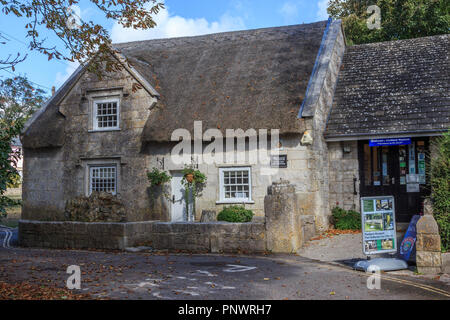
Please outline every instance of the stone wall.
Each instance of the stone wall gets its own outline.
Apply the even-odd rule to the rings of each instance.
[[[65,117],[64,145],[60,148],[49,150],[45,149],[31,150],[25,148],[23,197],[24,201],[23,215],[25,219],[59,221],[64,220],[64,209],[66,201],[88,194],[88,164],[116,164],[118,173],[118,193],[124,200],[128,221],[154,220],[149,204],[148,183],[145,173],[148,167],[148,157],[140,153],[142,148],[141,136],[143,128],[150,113],[150,109],[156,101],[145,89],[133,90],[133,84],[137,82],[125,69],[114,74],[106,75],[100,80],[91,74],[85,72],[59,105],[59,110]],[[116,96],[120,101],[120,130],[106,131],[92,131],[92,117],[93,99]]]
[[[100,223],[39,221],[21,220],[19,224],[19,245],[26,247],[39,247],[69,249],[87,249],[91,248],[100,249],[117,249],[122,250],[128,247],[143,245],[150,246],[156,250],[187,250],[195,252],[266,252],[266,240],[264,223],[228,223],[224,222],[206,223],[168,223],[151,221],[141,222],[115,223],[99,222]]]
[[[23,201],[22,214],[22,219],[45,220],[64,220],[64,211],[65,205],[63,184],[71,182],[64,180],[64,169],[63,152],[59,149],[47,149],[38,151],[25,149],[24,154],[23,180],[22,189],[22,197]]]
[[[358,152],[358,141],[346,141],[344,142],[328,142],[329,158],[329,204],[331,209],[338,206],[346,210],[360,211],[359,190],[359,175]]]

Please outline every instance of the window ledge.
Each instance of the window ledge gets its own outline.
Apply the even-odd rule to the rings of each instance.
[[[248,200],[240,201],[236,200],[233,200],[229,201],[216,201],[216,205],[223,204],[253,204],[256,203],[252,200]]]
[[[118,128],[116,128],[114,129],[97,130],[92,130],[94,129],[88,130],[89,133],[94,132],[106,132],[115,131],[119,131],[122,129]]]

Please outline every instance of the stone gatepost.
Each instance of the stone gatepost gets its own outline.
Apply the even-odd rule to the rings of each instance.
[[[429,199],[426,199],[424,205],[424,215],[418,220],[416,228],[417,235],[416,248],[416,258],[417,272],[425,274],[436,274],[441,272],[441,241],[437,224],[434,218],[431,204]]]
[[[301,230],[300,220],[298,216],[298,211],[295,191],[295,187],[287,181],[274,182],[268,189],[268,193],[265,197],[264,202],[266,230],[266,245],[268,251],[282,253],[296,253],[301,246]]]

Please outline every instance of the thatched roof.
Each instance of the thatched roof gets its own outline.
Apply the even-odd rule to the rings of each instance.
[[[427,133],[444,131],[450,127],[450,75],[449,71],[450,67],[449,53],[450,43],[450,35],[435,36],[354,46],[348,47],[344,56],[334,98],[331,114],[329,118],[325,135],[328,139],[361,136],[372,136],[395,133],[400,134]]]
[[[297,114],[303,100],[327,22],[323,21],[317,23],[215,34],[202,36],[144,41],[119,44],[114,46],[129,59],[136,69],[160,94],[158,106],[151,114],[145,126],[143,141],[169,141],[173,131],[178,128],[185,128],[192,132],[195,120],[203,120],[203,129],[214,128],[222,129],[280,129],[280,133],[295,133],[301,131],[300,124]]]
[[[302,131],[301,120],[296,117],[304,98],[306,90],[327,23],[323,21],[318,23],[213,34],[202,36],[153,40],[116,44],[115,48],[131,62],[132,68],[127,68],[152,96],[158,96],[158,103],[151,113],[144,128],[143,141],[169,141],[174,130],[178,128],[185,128],[193,132],[194,121],[203,120],[203,131],[209,128],[228,129],[280,129],[280,133],[297,133]],[[58,105],[80,78],[86,69],[80,67],[66,82],[47,103],[27,124],[22,137],[24,148],[61,147],[64,143],[64,128],[65,117],[59,112]]]

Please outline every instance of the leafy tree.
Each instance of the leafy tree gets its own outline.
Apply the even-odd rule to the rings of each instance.
[[[6,215],[6,207],[19,203],[5,196],[8,185],[13,185],[17,178],[18,173],[15,168],[20,156],[20,150],[13,151],[11,147],[12,139],[18,136],[23,128],[26,121],[41,105],[45,98],[44,91],[34,88],[25,77],[17,77],[0,81],[0,216]]]
[[[330,0],[329,5],[327,10],[331,17],[342,19],[348,44],[359,44],[412,38],[443,34],[447,34],[450,29],[450,2],[447,0]],[[367,20],[373,13],[367,13],[367,7],[375,4],[381,9],[381,29],[369,29],[367,26]]]
[[[88,70],[101,76],[103,66],[107,71],[121,70],[121,63],[111,56],[111,40],[108,31],[102,26],[92,21],[85,21],[73,14],[72,6],[77,5],[81,0],[0,0],[2,7],[0,15],[13,15],[25,21],[25,26],[29,40],[29,46],[31,50],[36,50],[48,56],[49,60],[55,58],[70,61],[77,61],[82,64],[89,60]],[[107,19],[115,21],[124,27],[138,29],[146,29],[154,27],[156,24],[151,15],[159,12],[165,6],[155,0],[89,0]],[[14,72],[14,66],[27,58],[18,54],[0,58],[0,69],[6,69],[11,68]],[[42,31],[46,29],[50,30],[62,41],[61,45],[49,44],[47,39],[42,36]],[[62,49],[63,48],[70,53],[65,54]],[[0,45],[5,43],[0,40]],[[93,60],[94,56],[98,58]]]
[[[429,170],[431,190],[432,191],[431,195],[433,202],[433,214],[438,224],[440,232],[442,245],[442,249],[446,251],[450,250],[450,130],[433,142],[433,152],[431,159],[431,165]]]

